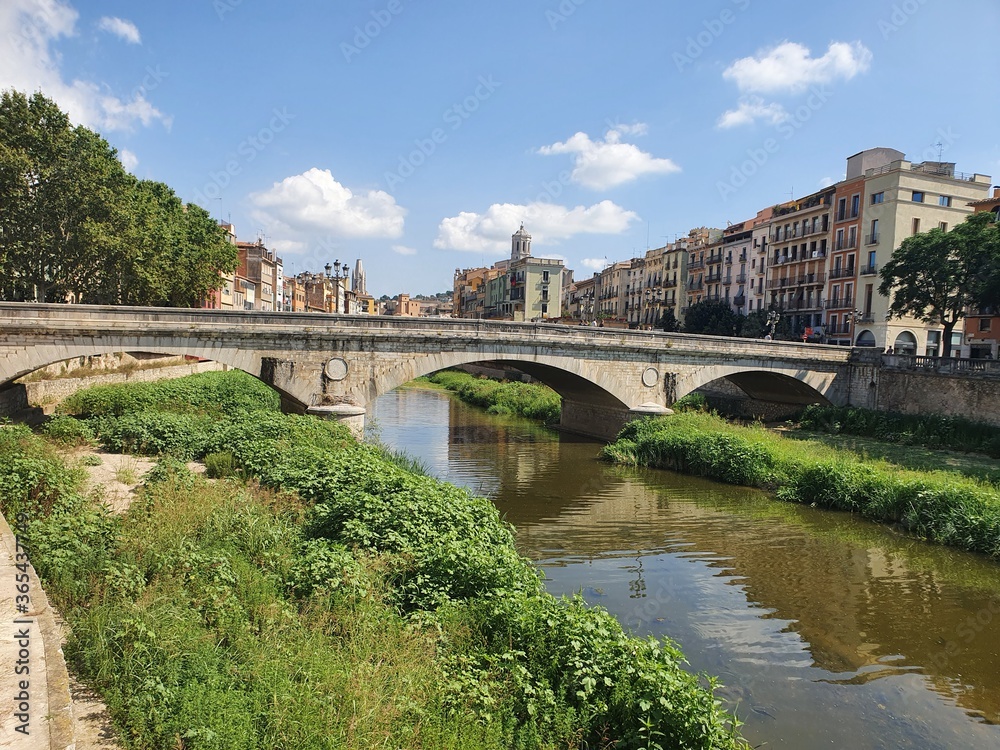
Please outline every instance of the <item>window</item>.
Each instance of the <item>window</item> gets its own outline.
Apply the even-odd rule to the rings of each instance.
[[[838,229],[836,234],[835,249],[840,250],[844,248],[844,229]]]
[[[985,317],[979,319],[979,331],[991,331],[991,319]]]
[[[915,217],[912,221],[912,234],[916,234],[920,232],[920,219]]]
[[[952,205],[951,200],[952,200],[950,196],[946,196],[942,195],[943,196],[939,196],[938,202],[939,206],[949,207]]]
[[[948,232],[948,223],[946,222],[940,222],[939,225],[939,229],[944,232]]]
[[[851,218],[856,218],[859,212],[860,194],[855,194],[857,195],[852,196],[851,207]]]
[[[841,198],[838,202],[837,219],[838,221],[846,219],[846,198]]]
[[[879,219],[873,219],[871,223],[871,229],[868,244],[876,244],[878,241],[878,227]]]
[[[912,202],[924,203],[924,193],[921,191],[913,191],[911,198]]]
[[[865,287],[865,294],[864,311],[866,315],[871,315],[873,296],[873,284],[867,284]]]
[[[546,315],[548,312],[548,305],[546,304],[542,304],[541,307],[541,314]]]
[[[848,229],[848,247],[852,248],[856,247],[857,241],[857,236],[858,226],[850,226]]]
[[[883,203],[884,199],[884,191],[880,191],[871,195],[871,205],[879,204]]]

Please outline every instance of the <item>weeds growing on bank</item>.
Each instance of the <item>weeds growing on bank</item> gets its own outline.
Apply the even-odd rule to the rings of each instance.
[[[835,450],[816,441],[788,440],[761,427],[736,427],[717,416],[701,412],[687,412],[664,418],[642,420],[625,425],[616,442],[603,449],[606,458],[624,463],[672,469],[730,483],[773,489],[780,499],[861,513],[865,517],[902,526],[912,533],[935,542],[1000,557],[1000,493],[995,486],[950,472],[910,471],[882,461],[866,460],[853,453]]]
[[[214,395],[200,412],[177,402],[191,382],[142,396],[142,409],[131,414],[119,406],[136,398],[122,393],[82,394],[77,401],[98,441],[121,440],[123,421],[134,446],[170,446],[125,517],[114,517],[79,494],[80,473],[67,469],[44,441],[22,428],[0,428],[0,494],[7,514],[27,508],[31,517],[28,540],[36,566],[74,630],[66,653],[79,671],[102,692],[126,745],[145,748],[233,748],[506,747],[729,748],[743,746],[712,694],[713,683],[684,672],[682,654],[669,642],[633,639],[607,611],[547,595],[532,564],[517,553],[511,529],[487,500],[408,470],[375,446],[357,444],[336,424],[236,405],[235,390],[247,389],[247,404],[263,403],[262,385],[235,372],[201,381]],[[216,481],[193,476],[179,460],[191,455],[212,457]],[[163,436],[161,415],[189,416],[169,442]],[[202,420],[228,391],[233,400],[214,420]]]
[[[455,393],[465,402],[484,408],[491,414],[519,416],[540,421],[546,424],[555,424],[560,420],[561,400],[557,393],[543,385],[511,381],[500,381],[476,377],[465,372],[446,370],[432,374],[428,379]]]
[[[962,418],[930,414],[910,415],[894,412],[880,412],[854,407],[844,407],[809,405],[800,419],[800,425],[803,429],[836,434],[846,434],[871,438],[887,442],[985,454],[1000,459],[1000,428],[995,426]]]

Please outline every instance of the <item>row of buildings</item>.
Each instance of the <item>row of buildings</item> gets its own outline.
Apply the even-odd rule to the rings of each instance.
[[[959,173],[952,162],[911,162],[895,149],[874,148],[847,158],[846,179],[816,192],[760,210],[754,217],[722,229],[696,228],[685,237],[630,260],[612,263],[591,278],[567,284],[561,312],[564,320],[636,327],[654,326],[668,310],[682,323],[689,307],[706,299],[724,303],[739,313],[778,310],[802,339],[832,344],[892,348],[894,352],[935,356],[943,352],[942,326],[929,325],[910,318],[888,318],[889,299],[879,294],[879,271],[906,237],[935,228],[949,230],[974,211],[1000,211],[1000,188],[991,193],[989,175]],[[990,310],[971,310],[964,329],[953,332],[952,351],[955,356],[997,357],[1000,321]]]
[[[438,300],[412,299],[406,293],[393,298],[375,299],[367,290],[366,274],[361,258],[357,260],[352,273],[347,263],[327,264],[321,272],[306,272],[295,275],[285,275],[283,260],[265,246],[261,239],[251,243],[237,240],[235,229],[231,223],[222,223],[230,242],[238,248],[238,269],[232,274],[222,274],[220,288],[210,293],[203,307],[213,309],[388,315],[415,317],[452,314],[451,304]]]

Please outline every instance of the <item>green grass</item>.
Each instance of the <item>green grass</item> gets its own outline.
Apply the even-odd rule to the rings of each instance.
[[[1000,427],[959,417],[952,417],[933,414],[910,415],[894,412],[882,412],[859,408],[810,405],[805,410],[800,420],[801,427],[809,431],[851,435],[904,445],[922,446],[928,448],[980,453],[1000,459]]]
[[[670,641],[634,639],[607,611],[547,594],[533,565],[516,551],[512,530],[489,501],[419,473],[377,446],[356,444],[341,425],[262,410],[249,382],[241,378],[234,384],[207,383],[216,395],[238,386],[251,388],[248,405],[202,421],[216,407],[207,399],[202,413],[177,402],[189,383],[148,396],[135,414],[113,413],[131,397],[115,391],[80,397],[98,440],[119,434],[124,419],[136,444],[149,447],[161,441],[159,415],[190,415],[180,453],[210,456],[220,480],[193,476],[174,453],[167,450],[125,517],[115,517],[80,493],[81,471],[68,469],[45,441],[23,428],[0,428],[0,495],[5,513],[27,512],[32,519],[27,540],[47,590],[73,628],[66,654],[76,670],[103,695],[125,746],[140,748],[495,748],[732,748],[744,746],[713,697],[714,681],[685,672],[683,655]]]
[[[498,381],[485,378],[479,378],[464,372],[448,370],[432,374],[427,380],[455,393],[465,402],[486,409],[490,414],[516,416],[540,421],[546,424],[554,424],[559,421],[561,409],[561,399],[556,392],[543,385],[509,381]]]
[[[616,442],[603,449],[606,458],[623,463],[672,469],[729,483],[773,489],[780,499],[859,513],[870,519],[895,524],[924,539],[1000,558],[1000,493],[994,485],[956,472],[914,470],[814,441],[786,439],[760,426],[738,427],[715,415],[691,411],[663,418],[632,422],[623,429]]]

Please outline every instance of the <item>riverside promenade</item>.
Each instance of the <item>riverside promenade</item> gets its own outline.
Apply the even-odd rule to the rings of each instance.
[[[16,750],[76,750],[68,675],[53,612],[25,549],[19,546],[8,520],[0,516],[0,708],[0,748]]]

